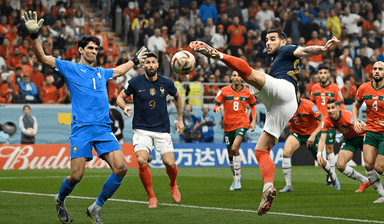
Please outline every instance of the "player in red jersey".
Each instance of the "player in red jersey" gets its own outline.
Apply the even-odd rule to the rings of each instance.
[[[373,65],[373,81],[362,84],[358,90],[355,104],[352,111],[354,120],[358,121],[359,110],[363,102],[366,102],[367,118],[367,123],[365,129],[365,135],[363,149],[363,155],[365,163],[366,173],[370,182],[379,194],[380,198],[373,202],[376,203],[384,203],[384,190],[380,180],[379,174],[383,175],[384,169],[384,120],[382,120],[384,116],[384,63],[379,61]],[[360,123],[356,122],[353,127],[357,133],[363,132],[364,128]]]
[[[337,167],[340,172],[353,179],[358,180],[361,182],[359,190],[354,191],[357,193],[362,192],[371,185],[367,177],[364,176],[355,170],[351,167],[346,164],[352,159],[358,148],[363,149],[363,145],[364,131],[358,133],[354,130],[354,120],[351,112],[346,110],[341,110],[339,105],[334,98],[327,101],[327,111],[329,116],[324,119],[323,124],[321,138],[318,145],[318,154],[317,159],[319,166],[324,168],[325,170],[329,169],[329,165],[323,158],[321,152],[323,149],[326,141],[328,130],[332,129],[338,131],[344,135],[344,141],[338,155]],[[340,183],[333,186],[336,190],[340,190]],[[364,122],[360,122],[362,125],[364,130],[365,124]]]
[[[329,99],[335,99],[339,104],[342,110],[345,110],[344,101],[342,94],[338,86],[334,83],[329,80],[330,73],[329,69],[326,65],[322,64],[318,67],[318,71],[320,82],[313,85],[311,93],[310,98],[317,106],[324,117],[328,117],[327,110],[327,106],[326,104]],[[336,157],[334,154],[334,147],[336,132],[335,130],[331,130],[327,133],[326,146],[326,150],[327,158],[330,164],[331,169],[335,172]],[[326,186],[332,186],[331,182],[327,176],[327,181]]]
[[[232,191],[241,189],[241,157],[239,151],[240,146],[246,134],[246,132],[249,128],[254,131],[256,124],[256,107],[255,109],[256,100],[248,88],[241,84],[242,80],[237,71],[233,71],[231,76],[232,84],[224,87],[218,92],[214,102],[215,102],[214,111],[220,114],[223,107],[219,106],[224,102],[224,112],[223,125],[225,133],[225,140],[227,147],[230,164],[230,167],[233,173],[233,182],[229,189]],[[251,107],[252,115],[252,120],[251,124],[248,114],[246,112],[246,107],[248,103]]]
[[[316,106],[312,101],[305,99],[300,99],[298,96],[299,100],[299,105],[298,109],[292,118],[289,123],[291,127],[290,134],[285,143],[284,147],[283,160],[282,165],[284,177],[285,177],[286,185],[280,192],[290,192],[294,190],[291,183],[291,171],[292,167],[291,162],[291,157],[294,152],[302,145],[306,145],[311,152],[315,159],[316,158],[317,152],[317,144],[319,139],[319,135],[321,128],[321,124],[323,120],[323,116]]]

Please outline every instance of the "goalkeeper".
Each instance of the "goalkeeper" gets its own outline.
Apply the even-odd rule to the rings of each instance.
[[[112,122],[109,116],[109,108],[106,82],[110,79],[123,75],[136,65],[143,62],[148,52],[146,48],[142,47],[137,53],[134,59],[113,69],[106,69],[93,66],[95,62],[100,43],[99,39],[94,36],[87,36],[79,40],[77,49],[80,55],[80,62],[76,64],[68,61],[64,61],[45,54],[38,38],[38,31],[45,20],[41,19],[37,23],[37,17],[36,12],[26,12],[23,19],[28,30],[33,43],[33,49],[36,55],[38,61],[51,68],[56,70],[64,79],[70,92],[72,103],[72,129],[70,137],[71,172],[69,176],[64,179],[61,185],[59,193],[55,197],[56,208],[58,213],[59,218],[62,223],[72,223],[64,202],[66,198],[73,190],[83,177],[86,162],[93,159],[92,148],[94,147],[99,157],[107,162],[112,169],[112,173],[103,186],[100,194],[95,202],[86,211],[87,215],[92,218],[94,224],[101,224],[100,211],[103,205],[114,193],[119,187],[127,171],[126,162],[121,147],[112,132],[110,125]]]

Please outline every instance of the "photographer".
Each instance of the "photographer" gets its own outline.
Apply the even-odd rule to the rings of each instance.
[[[199,124],[199,122],[197,118],[193,115],[191,113],[193,109],[191,105],[190,104],[186,104],[184,108],[183,117],[184,126],[184,130],[181,132],[180,133],[180,140],[184,140],[186,142],[193,142],[199,139],[200,138],[200,134],[197,127]]]
[[[201,136],[199,140],[199,142],[214,142],[214,131],[213,129],[216,124],[215,120],[213,115],[209,115],[209,110],[210,110],[207,104],[204,104],[202,108],[203,114],[197,118],[199,122],[199,123],[196,128],[200,128]]]

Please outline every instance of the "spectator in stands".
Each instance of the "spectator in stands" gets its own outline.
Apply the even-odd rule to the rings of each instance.
[[[144,41],[143,39],[141,40],[140,41],[140,37],[144,31],[144,28],[148,26],[149,25],[149,21],[145,18],[145,15],[141,12],[140,12],[137,18],[134,19],[131,25],[131,33],[133,34],[134,38],[134,44],[135,46],[139,44],[141,45],[139,46],[143,45]]]
[[[12,45],[11,45],[9,40],[8,38],[4,38],[3,41],[2,45],[0,45],[0,56],[1,56],[6,60],[10,56],[14,49]]]
[[[366,67],[369,63],[370,65],[370,61],[369,57],[365,56],[367,55],[366,52],[367,48],[365,47],[360,47],[357,51],[358,56],[361,58],[361,62],[363,67]]]
[[[2,96],[1,91],[2,87],[4,83],[3,79],[0,75],[0,103],[3,104],[1,103],[6,103],[6,99],[5,96]],[[0,130],[1,132],[1,127]]]
[[[238,17],[240,21],[240,23],[243,23],[244,20],[242,16],[241,8],[238,6],[236,1],[234,0],[229,0],[228,3],[227,7],[223,10],[223,13],[226,13],[228,16],[229,21],[231,21],[233,22],[234,17]]]
[[[116,66],[116,65],[113,60],[113,58],[110,54],[110,56],[107,56],[106,61],[106,62],[103,67],[106,68],[115,68]]]
[[[230,54],[238,57],[242,55],[243,55],[243,50],[246,43],[245,41],[245,37],[246,29],[244,26],[240,25],[240,21],[238,17],[234,17],[234,23],[228,27],[228,32],[230,36],[229,45]]]
[[[13,53],[9,55],[10,56],[6,58],[6,62],[8,70],[15,70],[16,66],[20,61],[21,57],[20,51],[18,46],[15,46],[13,49]]]
[[[269,9],[268,3],[267,1],[263,1],[263,2],[261,5],[262,10],[258,11],[256,15],[256,21],[261,31],[265,31],[266,29],[265,25],[265,21],[268,20],[272,23],[275,17],[274,12]]]
[[[324,46],[325,43],[320,39],[318,39],[318,31],[314,30],[313,30],[311,34],[311,39],[307,42],[305,46]],[[316,71],[318,67],[323,61],[323,55],[321,54],[314,56],[308,58],[308,64],[314,68]],[[305,30],[305,32],[309,31],[307,26],[307,29],[303,29]],[[310,16],[311,18],[309,23],[307,24],[311,23],[312,17],[313,16]]]
[[[344,47],[343,50],[342,55],[339,56],[339,59],[342,59],[343,63],[343,66],[349,68],[353,67],[353,61],[351,57],[350,56],[350,52],[348,47]]]
[[[331,0],[324,0],[326,1],[322,1],[322,2],[319,6],[319,7],[321,10],[329,12],[333,7],[334,9],[334,4],[329,1]]]
[[[166,18],[165,22],[165,26],[169,27],[168,28],[168,31],[171,31],[173,27],[176,22],[177,18],[176,17],[176,13],[174,9],[170,9],[172,10],[169,10],[168,18]]]
[[[12,25],[12,27],[10,31],[9,31],[5,34],[5,38],[8,38],[11,45],[14,46],[18,46],[18,40],[19,42],[18,33],[18,29],[17,25]]]
[[[57,87],[53,85],[54,79],[52,75],[48,75],[47,77],[46,75],[46,85],[42,86],[40,93],[40,99],[41,99],[43,104],[54,104],[57,99]]]
[[[290,36],[292,40],[292,44],[297,45],[299,42],[299,40],[303,31],[303,26],[299,17],[298,13],[294,12],[292,15],[292,18],[287,21],[284,31],[287,35],[289,38]]]
[[[82,10],[76,9],[74,18],[73,19],[74,24],[77,28],[84,27],[85,27],[85,17]],[[78,33],[80,32],[78,31],[77,31]]]
[[[121,91],[120,84],[116,82],[116,78],[115,78],[108,80],[108,87],[107,85],[108,93],[108,99],[110,102],[112,98],[115,98],[115,100]]]
[[[353,69],[354,73],[349,75],[355,79],[356,83],[356,85],[359,86],[366,81],[365,80],[364,66],[362,66],[362,62],[360,57],[358,56],[354,58]]]
[[[375,31],[371,30],[371,32],[370,30],[367,36],[367,42],[368,42],[367,46],[373,49],[377,49],[381,47],[382,43],[382,41],[381,36],[377,35],[376,35]]]
[[[153,16],[154,10],[152,10],[151,5],[151,3],[150,2],[146,2],[144,5],[142,12],[145,16],[145,18],[151,18]]]
[[[317,72],[313,74],[310,77],[310,81],[307,85],[305,89],[304,98],[309,99],[310,99],[310,95],[312,90],[313,85],[319,82],[320,82],[319,74]]]
[[[34,144],[36,140],[35,136],[36,136],[38,128],[38,124],[35,116],[31,116],[31,107],[28,105],[24,105],[23,108],[24,115],[19,117],[19,127],[21,131],[21,144]]]
[[[37,90],[40,91],[42,85],[44,84],[45,80],[44,76],[43,75],[40,71],[39,68],[39,66],[36,62],[33,66],[32,70],[30,74],[30,81],[34,83],[36,87]]]
[[[196,18],[195,21],[195,34],[198,39],[203,37],[204,35],[204,24],[202,23],[200,18]]]
[[[200,135],[197,128],[198,123],[199,123],[196,117],[192,114],[192,109],[193,111],[192,105],[188,104],[185,104],[183,113],[183,117],[184,129],[179,133],[180,139],[180,140],[184,140],[186,142],[193,142],[199,139],[200,137]]]
[[[191,48],[189,47],[189,43],[187,41],[187,37],[185,36],[181,36],[181,43],[178,49],[179,51],[182,50],[188,51],[193,54],[193,52]]]
[[[112,36],[108,38],[108,42],[106,46],[104,46],[105,55],[108,56],[112,56],[113,61],[114,63],[117,62],[118,57],[119,53],[119,49],[118,48],[114,43],[114,36],[113,38]]]
[[[97,66],[99,66],[103,67],[106,62],[107,56],[105,53],[104,47],[100,47],[98,53],[96,57],[96,62]],[[74,46],[76,48],[77,46],[78,45]],[[68,61],[68,58],[67,59]]]
[[[371,58],[374,54],[374,50],[368,46],[368,41],[366,37],[362,37],[360,43],[360,49],[358,50],[358,54],[361,55],[360,52],[363,51],[364,53],[363,55],[369,58]]]
[[[218,12],[213,0],[205,0],[203,4],[202,3],[199,9],[199,18],[200,18],[202,23],[205,25],[208,18],[212,18],[215,24],[216,23],[218,22]]]
[[[19,92],[23,99],[23,102],[28,103],[38,103],[38,98],[39,92],[34,83],[32,82],[30,82],[30,76],[29,74],[25,74],[24,73],[23,78],[19,85]]]
[[[18,87],[20,83],[21,83],[23,75],[22,72],[22,68],[20,67],[16,67],[16,69],[15,69],[13,74],[11,76],[14,84],[15,83]]]
[[[71,102],[70,93],[66,84],[64,82],[64,84],[58,91],[58,97],[55,103],[58,104],[70,104]]]
[[[251,31],[255,31],[259,29],[258,25],[257,25],[255,17],[251,16],[253,17],[249,17],[247,22],[243,23],[243,25],[246,29],[248,31],[253,30]]]
[[[1,92],[1,96],[5,98],[6,102],[4,103],[21,103],[21,98],[19,94],[19,89],[17,85],[15,84],[11,75],[9,75],[6,80],[6,84],[5,82],[1,87],[0,92]]]
[[[317,23],[319,26],[319,28],[326,28],[327,18],[326,20],[325,14],[323,10],[320,10],[317,15],[317,18],[315,18],[316,25]]]
[[[351,83],[350,77],[346,77],[344,80],[344,85],[341,89],[342,94],[344,99],[344,103],[347,105],[350,105],[354,103],[356,96],[357,90],[357,86]]]
[[[0,35],[3,36],[10,31],[12,27],[11,26],[11,25],[7,23],[7,17],[4,15],[3,14],[0,18]]]
[[[149,52],[153,52],[158,55],[159,55],[159,52],[161,52],[165,51],[166,43],[164,39],[161,35],[161,32],[159,28],[156,28],[154,33],[155,33],[154,35],[149,38],[148,39],[148,44],[147,44]]]
[[[358,27],[358,23],[364,21],[364,18],[357,14],[353,13],[351,13],[350,7],[346,6],[344,10],[345,14],[341,19],[341,27],[347,31],[347,34],[349,38],[352,38],[353,34],[357,32],[361,33],[361,27]]]
[[[194,27],[195,27],[195,19],[199,17],[199,11],[198,4],[196,0],[192,0],[190,4],[190,10],[188,11],[189,17],[187,14],[187,17],[190,21],[191,26]]]
[[[228,36],[224,35],[224,26],[220,24],[220,25],[217,26],[217,30],[218,32],[213,34],[211,39],[210,42],[214,48],[220,50],[218,51],[223,52],[227,47],[227,37]]]
[[[184,20],[184,16],[180,16],[179,18],[174,24],[171,30],[172,33],[175,33],[177,29],[178,30],[180,31],[181,35],[186,35],[187,33],[188,28],[185,24]]]
[[[5,0],[4,2],[3,0],[3,5],[1,5],[0,10],[0,14],[6,16],[8,18],[14,10],[11,5],[11,0]]]
[[[213,101],[218,91],[220,90],[218,85],[215,83],[217,82],[216,77],[214,74],[210,74],[208,79],[208,83],[205,85],[204,86],[204,103],[213,103]]]
[[[30,43],[28,39],[24,39],[23,38],[22,43],[19,47],[20,53],[25,54],[23,55],[28,55],[28,49],[33,46],[30,45]]]
[[[308,22],[304,25],[303,26],[303,30],[305,30],[305,33],[304,31],[303,35],[307,43],[312,38],[313,40],[313,31],[316,31],[318,35],[319,30],[319,26],[318,25],[315,21],[315,16],[311,13],[310,13],[308,18],[309,18]]]
[[[21,58],[19,62],[16,66],[17,67],[21,67],[22,69],[22,73],[23,75],[27,74],[30,75],[32,71],[33,70],[31,65],[29,63],[27,55],[22,54]]]
[[[327,26],[325,27],[331,31],[332,35],[338,38],[340,38],[341,34],[341,28],[340,19],[336,14],[336,13],[335,9],[332,9],[331,8],[329,17],[327,19]]]
[[[201,135],[199,142],[214,142],[214,127],[216,124],[214,117],[214,116],[209,114],[209,110],[210,112],[209,105],[205,104],[202,106],[202,110],[203,114],[197,117],[198,122],[199,122],[196,127],[200,131]]]
[[[368,34],[371,30],[375,32],[376,33],[378,33],[378,29],[374,24],[374,16],[373,12],[369,12],[367,16],[367,20],[365,20],[362,26],[362,36],[368,36]]]

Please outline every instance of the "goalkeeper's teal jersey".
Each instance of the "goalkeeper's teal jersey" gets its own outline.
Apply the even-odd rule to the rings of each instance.
[[[107,81],[113,77],[113,69],[96,68],[80,63],[74,63],[57,59],[55,60],[56,71],[60,73],[64,78],[70,92],[72,104],[72,127],[95,124],[111,124],[112,122],[109,116],[109,107],[107,87]]]

